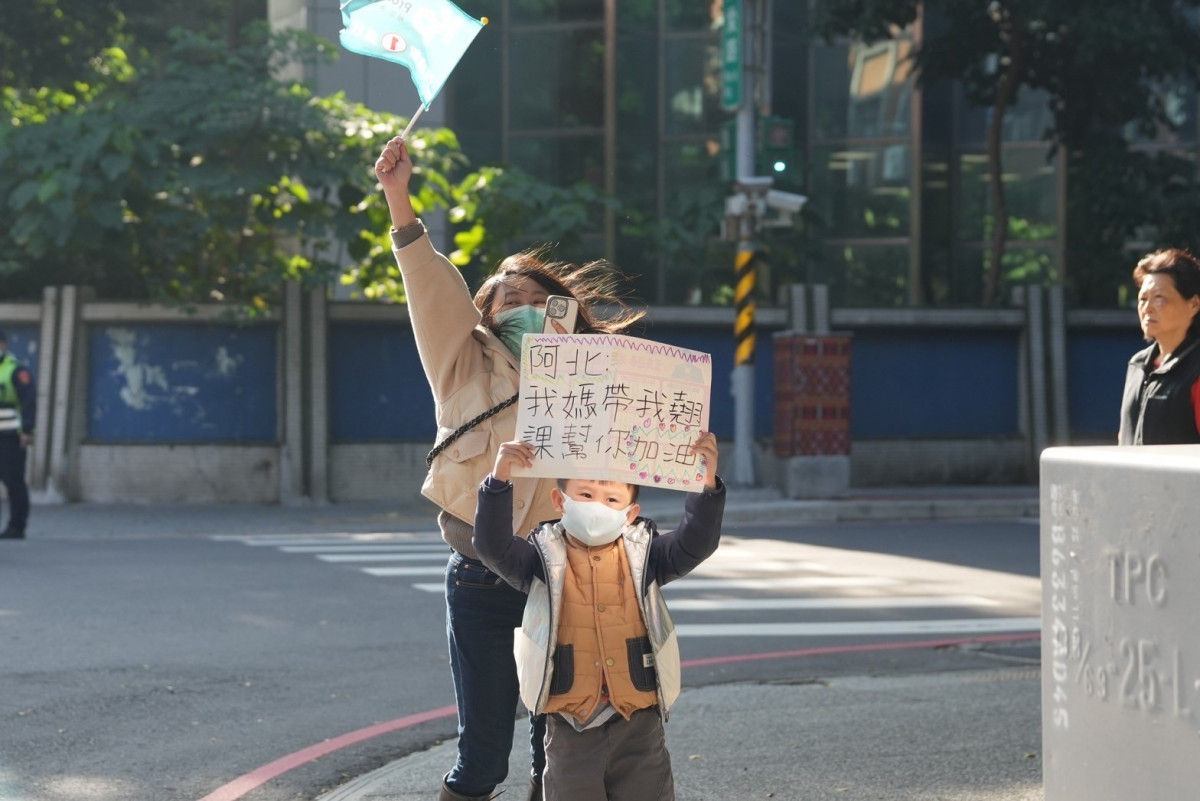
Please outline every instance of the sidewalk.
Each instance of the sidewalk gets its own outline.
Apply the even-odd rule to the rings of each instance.
[[[389,503],[363,502],[285,505],[185,504],[36,504],[31,513],[29,538],[196,536],[219,534],[283,534],[345,532],[436,531],[435,506],[418,495],[415,488]],[[847,498],[824,500],[788,500],[773,489],[729,487],[725,518],[726,524],[813,524],[859,521],[897,521],[1038,518],[1038,488],[1034,486],[934,486],[852,490]],[[643,512],[664,528],[674,527],[682,510],[682,493],[650,488],[641,493]]]
[[[679,801],[747,801],[757,799],[816,801],[823,799],[893,801],[1042,801],[1039,670],[1028,668],[895,677],[850,677],[819,684],[734,684],[685,689],[666,726]],[[439,778],[454,762],[456,741],[451,739],[428,750],[411,754],[319,797],[316,801],[428,801],[436,797]],[[529,736],[526,721],[516,723],[513,756],[502,800],[523,801],[528,784],[528,755],[520,745]]]

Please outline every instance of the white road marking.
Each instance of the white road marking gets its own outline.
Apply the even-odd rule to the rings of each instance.
[[[735,588],[744,589],[812,589],[887,586],[893,586],[901,583],[899,579],[875,576],[794,576],[792,577],[760,577],[707,579],[703,578],[686,578],[673,582],[667,586],[666,591],[700,591]]]
[[[283,546],[278,549],[286,553],[361,553],[384,552],[425,553],[449,556],[449,548],[444,544],[400,543],[386,545],[378,544],[344,545],[309,545]]]
[[[436,544],[442,541],[434,534],[348,534],[339,536],[319,535],[310,536],[300,535],[216,535],[211,538],[220,541],[236,541],[252,547],[309,546],[332,546],[384,544],[392,545],[409,544],[417,545],[426,544]]]
[[[670,611],[720,611],[812,609],[817,610],[840,609],[959,607],[989,607],[999,605],[996,601],[979,596],[889,596],[883,597],[765,598],[745,599],[696,599],[692,598],[672,599],[669,603]]]
[[[723,612],[763,612],[795,610],[857,610],[868,616],[872,611],[988,608],[1006,604],[1013,608],[1036,610],[1039,596],[1037,579],[1020,579],[933,562],[776,542],[738,541],[734,547],[718,554],[687,578],[672,583],[665,588],[671,610],[684,616],[699,614],[711,621]],[[418,591],[442,596],[447,548],[436,533],[386,534],[228,536],[213,538],[239,541],[252,546],[277,548],[280,552],[310,555],[323,562],[345,564],[371,576],[403,580]],[[1005,632],[1039,632],[1042,624],[1039,617],[916,620],[855,620],[808,622],[676,623],[679,634],[686,637],[812,638],[965,635]],[[1020,588],[1030,583],[1031,606],[1015,605],[1008,585],[1015,580]],[[414,564],[358,567],[355,563],[379,563],[404,561]],[[437,576],[437,581],[412,580]],[[995,588],[998,598],[988,597]]]
[[[313,554],[318,560],[333,563],[370,562],[405,561],[439,561],[444,565],[448,558],[448,554],[444,552],[428,553],[396,553],[336,553],[332,554],[322,553]]]
[[[406,576],[433,575],[441,575],[445,573],[445,564],[424,567],[399,567],[361,568],[362,572],[375,576],[383,577]]]
[[[792,637],[887,636],[918,634],[947,634],[954,633],[975,634],[979,633],[1041,631],[1041,618],[991,618],[948,620],[880,621],[853,621],[808,623],[677,624],[676,631],[680,637]]]

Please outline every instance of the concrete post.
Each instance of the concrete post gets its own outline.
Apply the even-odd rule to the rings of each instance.
[[[325,503],[329,500],[328,474],[329,466],[328,346],[327,290],[323,287],[309,291],[308,401],[307,410],[309,440],[307,447],[310,455],[308,481],[309,493],[314,502]]]
[[[788,298],[789,330],[795,333],[806,333],[808,329],[806,286],[798,283],[788,285],[787,290]]]
[[[280,457],[280,499],[282,503],[297,503],[305,497],[304,396],[303,323],[304,309],[301,287],[297,282],[289,281],[284,286],[283,318],[281,322],[283,439]]]
[[[830,331],[830,310],[828,286],[824,284],[817,284],[812,286],[813,304],[813,319],[814,333],[820,336],[828,335]]]
[[[1042,684],[1044,801],[1095,801],[1099,799],[1153,799],[1157,801],[1192,801],[1200,784],[1200,631],[1194,623],[1200,604],[1200,560],[1197,556],[1196,522],[1200,517],[1200,446],[1051,448],[1041,458],[1041,554],[1043,594]]]
[[[39,338],[38,362],[36,366],[37,402],[40,417],[35,433],[32,456],[29,467],[29,488],[39,502],[61,502],[61,497],[49,497],[47,492],[52,425],[53,392],[55,375],[56,339],[59,322],[59,287],[46,287],[43,291]]]
[[[63,286],[61,290],[61,301],[58,308],[58,334],[54,341],[54,374],[52,388],[52,402],[44,414],[50,426],[50,441],[47,461],[48,471],[45,493],[49,500],[68,500],[71,496],[71,458],[72,444],[70,434],[71,414],[75,392],[75,380],[76,352],[79,338],[81,293],[78,286]]]
[[[1048,443],[1046,375],[1045,364],[1045,329],[1043,307],[1043,289],[1039,286],[1031,284],[1026,286],[1026,340],[1027,344],[1031,430],[1030,434],[1031,462],[1036,466],[1039,456]]]
[[[1048,287],[1048,320],[1049,366],[1052,430],[1054,444],[1067,445],[1070,440],[1070,426],[1069,422],[1066,329],[1064,289],[1060,283]]]

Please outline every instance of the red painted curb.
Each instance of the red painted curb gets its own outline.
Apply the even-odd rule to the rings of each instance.
[[[241,776],[204,797],[199,801],[236,801],[264,783],[306,763],[357,743],[394,731],[456,714],[456,706],[446,706],[357,730],[306,748],[281,758]]]

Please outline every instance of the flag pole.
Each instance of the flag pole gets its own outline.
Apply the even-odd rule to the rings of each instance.
[[[409,133],[412,129],[416,122],[423,112],[425,108],[423,103],[412,116],[408,124],[400,136],[401,139],[406,141]]]

